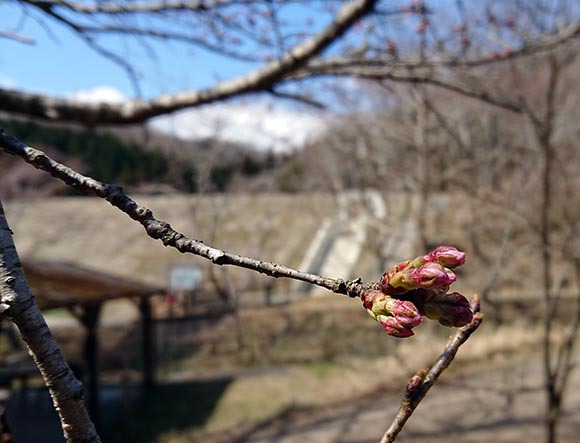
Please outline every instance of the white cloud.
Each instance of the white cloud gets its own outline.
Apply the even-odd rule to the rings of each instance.
[[[225,103],[205,106],[198,108],[179,112],[171,116],[161,117],[152,122],[153,127],[163,132],[185,139],[201,139],[211,137],[215,137],[222,140],[249,144],[261,149],[272,149],[278,151],[285,151],[302,144],[312,137],[320,133],[326,125],[324,117],[319,113],[289,109],[281,105],[261,102],[256,102],[251,104],[241,103],[229,104]]]
[[[113,87],[105,85],[97,86],[91,89],[75,91],[69,97],[78,101],[92,103],[118,103],[126,99],[126,98],[120,91]]]
[[[0,75],[0,87],[7,88],[13,88],[16,86],[16,82],[10,78],[1,74]]]

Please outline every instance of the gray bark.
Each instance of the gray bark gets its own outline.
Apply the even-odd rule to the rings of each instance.
[[[98,443],[100,439],[85,407],[82,383],[76,379],[58,347],[57,343],[52,335],[30,290],[13,241],[12,232],[9,227],[1,202],[0,203],[0,317],[10,319],[15,323],[49,390],[55,407],[59,415],[66,440],[72,443]]]

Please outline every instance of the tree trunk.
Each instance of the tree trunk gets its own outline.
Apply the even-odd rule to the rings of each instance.
[[[11,319],[17,326],[48,388],[60,418],[65,438],[69,443],[98,443],[100,439],[89,416],[84,403],[83,386],[75,377],[59,349],[28,286],[12,237],[12,232],[8,225],[1,202],[0,203],[0,316]]]

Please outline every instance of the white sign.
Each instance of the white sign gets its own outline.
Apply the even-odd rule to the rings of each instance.
[[[200,268],[196,266],[175,266],[170,269],[169,276],[169,284],[170,290],[176,291],[197,289],[201,284],[203,280],[202,272]]]

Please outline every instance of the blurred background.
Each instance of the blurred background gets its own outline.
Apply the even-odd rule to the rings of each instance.
[[[412,417],[397,442],[575,442],[580,424],[580,380],[575,347],[580,321],[580,4],[572,0],[380,1],[328,47],[269,82],[197,101],[132,122],[85,117],[84,110],[106,112],[134,100],[175,99],[177,94],[210,94],[285,58],[293,48],[323,32],[350,2],[334,0],[204,1],[0,1],[0,128],[86,175],[117,185],[177,230],[217,248],[333,278],[376,280],[393,264],[428,252],[439,245],[452,245],[468,253],[453,288],[471,298],[478,293],[486,319]],[[148,238],[142,228],[104,201],[83,195],[18,158],[0,152],[0,195],[31,287],[72,369],[85,383],[89,408],[104,442],[310,442],[357,443],[378,441],[397,411],[407,380],[440,354],[453,330],[427,320],[407,339],[390,338],[356,301],[298,281],[271,278],[242,268],[214,266],[200,258],[182,254]],[[0,336],[0,386],[6,421],[18,443],[64,441],[49,395],[16,330],[5,321]]]

